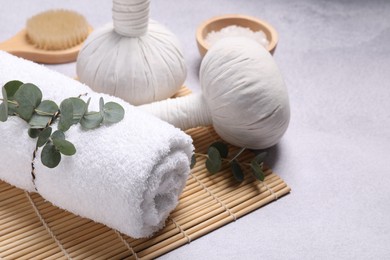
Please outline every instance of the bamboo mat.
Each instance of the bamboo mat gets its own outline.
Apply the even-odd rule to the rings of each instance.
[[[264,182],[256,181],[250,174],[246,174],[243,183],[237,183],[226,165],[221,172],[211,176],[204,167],[205,158],[197,157],[197,163],[191,173],[180,199],[180,203],[167,220],[165,228],[149,239],[133,239],[105,226],[77,216],[53,206],[36,193],[28,193],[0,181],[0,258],[7,259],[138,259],[148,259],[155,258],[206,234],[220,227],[289,193],[290,189],[283,180],[269,169],[265,171],[266,177]],[[186,132],[192,136],[197,153],[207,153],[207,148],[211,143],[220,139],[211,127],[192,129]],[[246,150],[238,159],[243,162],[249,162],[254,155]],[[189,89],[183,88],[176,96],[189,94]],[[233,155],[240,149],[230,146],[229,150]],[[250,169],[245,169],[245,173],[250,173]]]

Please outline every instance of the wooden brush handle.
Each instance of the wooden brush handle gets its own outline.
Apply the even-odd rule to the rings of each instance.
[[[36,47],[28,42],[26,36],[26,30],[24,29],[11,38],[1,43],[0,44],[0,49],[16,56],[24,58],[35,62],[49,64],[58,64],[63,63],[74,62],[77,58],[78,53],[82,45],[82,44],[63,50],[44,50],[36,48]],[[92,31],[92,28],[89,29]]]

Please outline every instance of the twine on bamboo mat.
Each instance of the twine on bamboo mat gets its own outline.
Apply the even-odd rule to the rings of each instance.
[[[126,248],[128,248],[131,252],[135,258],[137,260],[139,260],[140,259],[136,253],[133,248],[127,240],[123,238],[122,234],[121,234],[116,230],[113,231],[117,234],[118,238],[122,241],[121,242],[125,244]]]
[[[230,216],[232,216],[234,221],[238,220],[237,219],[236,215],[232,212],[231,211],[224,202],[223,202],[208,189],[194,174],[191,174],[191,177],[195,179],[197,182],[197,183],[201,185],[203,189],[207,191],[207,193],[211,196],[228,212]]]
[[[278,196],[273,190],[274,189],[272,189],[267,185],[269,184],[267,184],[263,181],[262,183],[265,188],[270,192],[270,194],[274,196],[274,199],[275,201],[278,200],[279,197]]]
[[[43,217],[40,213],[33,200],[30,195],[27,191],[24,191],[25,194],[32,207],[33,208],[35,213],[38,217],[40,221],[46,230],[53,239],[57,245],[60,249],[67,259],[72,259],[64,247],[61,243],[57,238],[56,236],[52,231],[46,222]]]
[[[183,228],[173,219],[175,218],[169,217],[167,218],[170,219],[173,223],[180,231],[187,240],[189,245],[190,242],[191,244],[191,239],[187,234]]]

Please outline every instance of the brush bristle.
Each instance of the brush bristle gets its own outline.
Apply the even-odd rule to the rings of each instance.
[[[63,10],[50,10],[31,17],[27,22],[26,26],[27,36],[28,40],[37,48],[47,50],[62,50],[70,48],[83,42],[87,38],[89,31],[88,23],[83,16],[73,11]]]

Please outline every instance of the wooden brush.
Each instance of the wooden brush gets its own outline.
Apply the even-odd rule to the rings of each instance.
[[[83,16],[73,11],[63,10],[50,10],[36,15],[27,20],[26,27],[14,36],[6,41],[0,44],[0,49],[8,52],[14,55],[40,63],[54,64],[71,62],[75,61],[82,44],[92,30]]]

